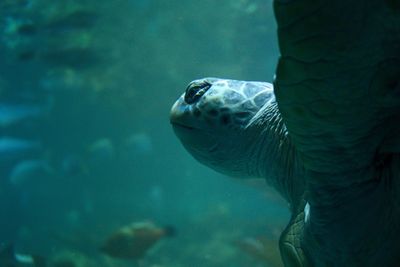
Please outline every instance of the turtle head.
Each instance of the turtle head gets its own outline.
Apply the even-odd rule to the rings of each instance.
[[[255,127],[250,127],[259,111],[273,98],[273,92],[272,85],[268,83],[231,80],[214,78],[206,78],[192,81],[188,86],[184,94],[176,101],[171,110],[170,119],[176,134],[186,149],[200,162],[218,171],[232,176],[245,177],[252,177],[256,176],[249,165],[251,154],[257,144],[257,139],[260,134]]]

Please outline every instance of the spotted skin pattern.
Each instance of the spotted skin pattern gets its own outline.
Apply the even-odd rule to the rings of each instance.
[[[245,127],[250,120],[273,94],[272,84],[260,82],[252,82],[211,78],[204,78],[206,79],[196,80],[190,83],[186,92],[192,87],[205,82],[212,83],[212,87],[205,92],[196,102],[189,104],[185,102],[185,93],[177,101],[172,109],[176,113],[182,112],[183,117],[194,118],[199,122],[214,126],[217,125],[230,129],[241,128]],[[186,123],[191,124],[189,123],[186,119]]]

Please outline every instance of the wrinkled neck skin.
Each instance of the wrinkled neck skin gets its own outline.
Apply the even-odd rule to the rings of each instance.
[[[283,122],[276,103],[274,99],[270,104],[263,107],[253,118],[248,125],[246,131],[250,132],[253,131],[259,132],[259,134],[248,134],[248,136],[258,136],[259,140],[251,142],[250,154],[258,160],[248,160],[250,173],[254,173],[257,177],[265,177],[268,184],[276,189],[288,202],[291,206],[291,209],[298,204],[304,192],[303,170],[300,166],[293,146],[288,136],[286,127]]]

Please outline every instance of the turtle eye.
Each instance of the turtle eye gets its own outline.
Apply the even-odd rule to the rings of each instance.
[[[200,80],[202,81],[194,81],[190,83],[186,89],[184,99],[187,104],[192,104],[198,101],[207,91],[212,85],[212,84],[204,80]]]

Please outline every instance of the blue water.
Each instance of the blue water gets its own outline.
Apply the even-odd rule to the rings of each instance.
[[[237,1],[174,1],[148,0],[126,1],[62,0],[58,1],[40,0],[19,1],[3,0],[0,4],[0,208],[0,245],[13,244],[16,253],[38,254],[44,257],[49,266],[62,266],[62,258],[75,266],[276,266],[271,263],[265,263],[234,245],[237,240],[265,236],[276,243],[289,217],[286,205],[272,190],[262,186],[249,186],[241,181],[218,174],[197,163],[182,147],[169,125],[169,109],[190,80],[206,76],[223,77],[237,79],[272,81],[278,53],[271,1],[259,0]],[[140,261],[116,259],[103,254],[98,249],[107,237],[119,227],[148,219],[158,225],[173,225],[177,233],[175,237],[160,240]]]

